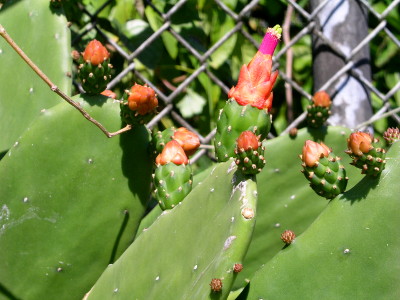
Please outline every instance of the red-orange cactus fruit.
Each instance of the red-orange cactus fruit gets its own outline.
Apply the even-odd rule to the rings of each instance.
[[[327,157],[331,151],[331,149],[323,143],[321,142],[320,144],[312,141],[310,140],[306,140],[305,145],[304,144],[301,158],[304,163],[309,167],[313,167],[319,160],[319,159],[323,157]]]
[[[129,109],[133,111],[137,111],[141,115],[145,115],[155,110],[158,105],[158,100],[154,90],[149,87],[136,84],[131,87],[130,93],[129,91],[128,104]]]
[[[360,156],[364,153],[367,153],[374,147],[372,146],[373,138],[369,133],[361,132],[356,132],[351,134],[348,140],[348,147],[351,152],[356,155]]]
[[[103,95],[110,98],[115,99],[116,99],[117,96],[116,93],[115,93],[110,90],[103,90],[105,91],[101,92],[101,95]]]
[[[249,131],[246,131],[242,132],[237,140],[237,148],[246,151],[250,149],[255,150],[260,146],[259,140],[255,134],[253,132]]]
[[[313,102],[315,106],[328,107],[328,109],[331,105],[331,101],[330,97],[328,93],[324,91],[317,91],[312,98]]]
[[[188,159],[183,149],[177,141],[173,140],[167,143],[164,148],[162,152],[157,156],[156,160],[156,164],[159,165],[165,165],[171,162],[177,165],[186,164],[184,165],[188,164]]]
[[[102,44],[102,43],[96,40],[92,40],[87,46],[84,52],[83,53],[83,58],[85,62],[89,62],[93,65],[98,65],[104,62],[104,60],[108,59],[110,57],[110,53],[107,50]]]
[[[181,127],[176,130],[172,138],[178,142],[181,146],[185,152],[187,156],[193,155],[199,147],[200,145],[200,141],[198,135],[193,132],[183,127]]]

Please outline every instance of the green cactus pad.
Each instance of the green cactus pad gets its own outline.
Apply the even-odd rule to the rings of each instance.
[[[152,161],[148,158],[148,131],[143,127],[138,127],[117,137],[109,139],[93,124],[89,122],[75,109],[66,103],[62,103],[46,111],[34,122],[0,162],[0,196],[1,202],[0,211],[0,299],[80,299],[94,283],[108,264],[116,259],[130,244],[147,205],[150,190]],[[112,131],[120,128],[119,106],[103,96],[85,96],[73,98],[95,118]],[[6,290],[8,296],[1,296]]]
[[[348,179],[346,176],[346,172],[344,167],[341,163],[341,159],[331,152],[328,157],[320,158],[318,162],[315,166],[311,167],[306,166],[304,162],[302,165],[304,169],[303,173],[307,180],[309,180],[311,188],[319,195],[328,199],[331,199],[344,192],[347,186]]]
[[[228,296],[233,280],[237,275],[233,271],[234,263],[241,263],[250,242],[255,221],[256,197],[256,184],[252,179],[242,180],[239,173],[235,172],[236,168],[233,160],[216,166],[211,175],[195,188],[191,192],[182,203],[171,210],[164,212],[146,231],[142,232],[134,242],[115,264],[109,266],[88,295],[87,299],[151,299],[224,299]],[[210,286],[212,278],[218,278],[222,280],[223,286],[221,292],[212,292]]]
[[[329,117],[331,113],[330,108],[325,107],[321,106],[317,106],[313,104],[307,107],[307,122],[309,127],[316,128],[323,126]]]
[[[217,158],[219,162],[227,161],[230,157],[234,157],[234,152],[237,139],[242,132],[248,130],[254,132],[257,136],[261,134],[260,141],[264,140],[268,135],[271,125],[271,115],[268,114],[266,110],[261,110],[250,105],[242,106],[237,103],[234,99],[229,99],[223,109],[221,110],[217,125],[217,129],[215,137],[215,149]]]
[[[4,26],[7,32],[38,67],[64,92],[69,95],[71,91],[71,72],[72,60],[70,54],[71,50],[70,31],[67,25],[67,21],[61,10],[55,9],[49,9],[49,1],[28,0],[14,1],[6,1],[0,11],[0,24]],[[0,38],[0,130],[1,134],[0,143],[0,153],[9,149],[21,135],[32,121],[40,115],[41,110],[50,108],[64,100],[55,95],[50,89],[6,42],[3,38]]]
[[[155,205],[151,210],[141,221],[135,239],[144,231],[146,231],[151,225],[160,215],[163,211],[159,205]],[[198,185],[202,183],[206,178],[210,176],[211,171],[215,168],[215,165],[211,165],[206,169],[198,173],[193,176],[193,181],[192,188],[194,188]]]
[[[387,154],[387,165],[380,177],[365,177],[353,188],[331,201],[327,207],[307,230],[301,235],[297,237],[295,242],[283,250],[257,272],[251,280],[249,286],[239,299],[398,299],[400,294],[400,288],[397,283],[400,276],[400,238],[398,231],[400,220],[398,213],[400,209],[398,177],[400,179],[400,144],[395,142]]]
[[[264,142],[266,148],[265,155],[267,162],[261,173],[257,174],[258,194],[257,220],[253,238],[243,264],[245,268],[239,273],[234,285],[234,290],[242,288],[258,269],[265,264],[281,250],[284,245],[280,238],[281,233],[287,229],[293,230],[297,236],[304,232],[327,205],[328,201],[323,201],[311,188],[300,172],[301,168],[298,155],[301,151],[306,140],[322,141],[340,153],[340,149],[345,150],[347,146],[347,139],[351,130],[341,127],[330,127],[317,129],[300,129],[295,139],[285,135]],[[358,169],[348,167],[347,172],[349,178],[348,189],[363,178]],[[350,157],[343,155],[343,164],[348,165],[351,161]]]
[[[253,174],[258,174],[262,170],[265,165],[266,161],[263,155],[265,148],[263,147],[259,147],[259,149],[255,150],[251,149],[242,151],[237,149],[235,151],[236,156],[236,160],[235,161],[237,165],[239,170],[240,170],[245,174],[249,175]]]
[[[87,94],[92,95],[99,94],[106,89],[107,85],[111,78],[111,71],[112,67],[111,67],[109,59],[103,61],[103,63],[98,65],[93,65],[89,62],[84,62],[82,58],[82,62],[79,67],[78,71],[78,75],[81,81],[83,89],[85,90]]]
[[[192,189],[192,171],[190,165],[176,165],[172,162],[165,165],[161,165],[156,168],[154,175],[154,180],[155,192],[156,198],[162,210],[174,208],[177,205],[187,196]]]
[[[350,153],[350,155],[353,159],[352,165],[362,170],[361,174],[365,174],[371,176],[376,176],[380,174],[384,170],[386,162],[385,158],[386,154],[385,150],[381,148],[373,148],[367,153],[360,156],[355,155]]]

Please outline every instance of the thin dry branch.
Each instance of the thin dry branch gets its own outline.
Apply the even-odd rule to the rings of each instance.
[[[0,23],[0,34],[6,41],[18,54],[50,88],[50,89],[75,108],[89,121],[98,127],[106,136],[110,138],[117,135],[130,130],[133,126],[128,125],[115,132],[110,132],[99,122],[95,119],[90,116],[78,103],[73,100],[58,88],[40,69],[23,51],[8,34],[3,26]]]

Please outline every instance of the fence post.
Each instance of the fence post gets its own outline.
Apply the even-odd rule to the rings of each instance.
[[[326,42],[313,31],[313,63],[314,91],[323,88],[325,83],[335,75],[341,68],[347,64],[346,58],[351,52],[368,34],[368,16],[366,10],[361,7],[359,2],[351,0],[329,0],[326,4],[317,14],[315,18],[316,24],[315,30],[319,30],[327,38]],[[332,125],[340,125],[352,128],[368,119],[372,116],[372,111],[369,92],[362,83],[354,77],[347,71],[325,89],[333,98],[332,115],[327,122]],[[354,62],[352,69],[360,73],[368,80],[371,81],[371,74],[369,45],[368,43],[350,60]],[[315,10],[325,0],[311,0],[311,12]],[[331,43],[342,52],[344,56],[337,55],[328,44]]]

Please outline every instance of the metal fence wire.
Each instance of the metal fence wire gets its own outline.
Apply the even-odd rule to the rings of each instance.
[[[370,58],[379,66],[395,66],[400,60],[400,26],[393,25],[394,16],[398,16],[400,0],[388,1],[380,1],[354,0],[368,16],[367,34],[354,48],[344,51],[318,25],[318,14],[334,1],[333,10],[338,9],[345,1],[328,0],[315,2],[312,10],[310,1],[266,1],[258,0],[248,1],[218,0],[199,1],[191,0],[167,1],[162,5],[157,5],[161,1],[131,1],[142,17],[141,21],[130,20],[147,27],[150,22],[147,18],[150,13],[158,23],[151,26],[151,31],[138,45],[132,46],[132,39],[122,30],[109,30],[110,24],[104,21],[102,15],[116,2],[110,0],[91,11],[85,6],[78,7],[86,17],[87,23],[75,29],[72,47],[82,51],[81,44],[91,36],[98,36],[114,50],[112,60],[117,60],[120,66],[107,88],[112,90],[125,81],[136,81],[147,84],[156,91],[161,105],[159,113],[147,124],[148,128],[163,127],[162,121],[168,117],[176,127],[185,126],[199,135],[202,147],[191,160],[192,163],[210,152],[212,139],[215,133],[215,125],[211,122],[209,128],[199,130],[190,120],[199,116],[200,112],[189,118],[182,113],[177,104],[188,92],[194,82],[204,80],[204,74],[217,91],[221,104],[227,100],[227,94],[232,85],[236,83],[238,70],[229,74],[220,67],[213,65],[213,56],[219,51],[225,51],[227,45],[235,39],[236,47],[240,47],[240,41],[245,41],[248,49],[254,55],[263,35],[259,28],[276,25],[270,20],[283,25],[283,40],[275,53],[273,67],[279,70],[280,83],[278,88],[291,93],[280,92],[286,102],[285,119],[280,129],[273,131],[275,135],[286,133],[293,127],[299,126],[307,114],[298,109],[293,112],[290,108],[297,105],[289,101],[303,103],[312,97],[314,84],[310,65],[304,79],[304,68],[298,68],[293,60],[302,55],[311,55],[313,38],[319,38],[326,44],[330,51],[342,59],[343,65],[321,84],[318,90],[330,90],[331,96],[336,93],[336,82],[344,74],[351,75],[361,83],[373,101],[373,114],[356,128],[371,124],[383,117],[388,117],[396,126],[400,121],[398,106],[400,102],[400,84],[399,71],[393,71],[383,85],[374,76],[370,78],[358,70],[356,57],[364,47],[375,47],[375,57]],[[167,42],[175,43],[182,54],[181,61],[189,61],[197,68],[192,68],[173,82],[155,80],[154,69],[150,73],[141,60],[141,54],[154,51],[154,47],[168,47]],[[226,21],[214,25],[232,24],[211,29],[218,33],[218,39],[211,42],[207,48],[199,47],[195,37],[189,37],[184,34],[184,27],[174,22],[205,3],[212,2],[210,13],[215,14]],[[284,12],[283,19],[277,20],[274,7],[281,7]],[[384,60],[378,55],[389,51]],[[250,62],[242,60],[236,63],[240,65]],[[261,10],[264,15],[253,18]],[[75,86],[80,89],[79,83],[75,82]],[[259,38],[254,38],[258,31]],[[275,137],[271,133],[269,138]]]

